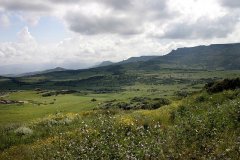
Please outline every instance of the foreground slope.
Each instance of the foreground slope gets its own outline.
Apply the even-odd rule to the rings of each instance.
[[[180,100],[174,100],[171,104],[163,106],[156,110],[140,110],[126,111],[113,108],[107,109],[97,109],[90,111],[84,111],[77,114],[73,113],[64,114],[60,113],[53,114],[41,119],[22,124],[14,124],[2,127],[0,134],[1,148],[0,159],[97,159],[101,156],[101,159],[230,159],[237,160],[239,157],[239,131],[240,133],[239,119],[240,89],[233,90],[225,90],[221,92],[214,93],[203,91],[193,94]]]

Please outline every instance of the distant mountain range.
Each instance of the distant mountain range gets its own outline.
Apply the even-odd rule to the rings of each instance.
[[[30,89],[40,87],[40,88],[57,89],[75,88],[80,89],[88,89],[93,90],[97,88],[105,88],[112,89],[115,87],[119,87],[132,84],[136,82],[149,81],[153,81],[145,77],[143,73],[156,74],[161,72],[158,71],[171,70],[183,70],[181,72],[199,70],[236,70],[240,71],[240,43],[236,44],[217,44],[206,46],[201,46],[185,48],[181,48],[172,51],[168,54],[163,56],[152,56],[134,57],[124,61],[116,63],[104,62],[99,66],[94,68],[74,70],[67,70],[63,68],[58,68],[37,72],[33,72],[19,75],[16,77],[0,77],[0,89]]]
[[[114,70],[113,68],[119,68],[129,70],[158,70],[162,68],[189,69],[217,70],[240,70],[240,43],[235,43],[233,44],[214,44],[207,46],[201,46],[191,47],[179,48],[170,52],[169,54],[161,56],[150,56],[132,57],[126,60],[121,61],[116,63],[109,61],[105,61],[99,64],[88,69],[73,70],[69,70],[59,67],[43,71],[33,72],[26,73],[12,76],[10,74],[9,77],[16,77],[31,76],[35,75],[53,73],[58,72],[62,72],[60,73],[51,74],[57,76],[61,76],[61,73],[69,75],[73,73],[75,74],[79,72],[87,72],[93,70],[99,72],[105,71]]]
[[[180,48],[169,53],[169,54],[152,59],[151,64],[156,64],[161,66],[159,67],[174,68],[182,68],[203,69],[214,69],[212,70],[219,69],[232,70],[236,69],[240,69],[240,43],[236,43],[234,44],[215,44],[207,46],[201,46],[185,48]]]
[[[5,75],[3,76],[10,77],[16,77],[31,76],[41,74],[49,73],[54,72],[66,71],[67,69],[59,67],[57,67],[53,69],[44,70],[42,71],[30,72],[14,75],[10,74],[12,75]]]
[[[136,62],[145,62],[150,60],[154,60],[152,59],[156,58],[160,56],[141,56],[139,57],[131,57],[126,60],[124,60],[120,62],[116,63],[119,64],[133,63]]]
[[[91,68],[101,67],[111,65],[116,63],[109,61],[104,61],[99,64],[92,67]]]
[[[141,56],[139,57],[131,57],[125,60],[118,62],[115,63],[110,61],[104,61],[99,64],[92,67],[90,68],[102,67],[112,65],[117,65],[129,63],[138,62],[145,62],[153,59],[159,56]]]
[[[191,47],[179,48],[170,52],[169,54],[161,56],[150,56],[132,57],[126,60],[116,63],[111,63],[111,65],[120,65],[124,67],[131,66],[132,69],[151,70],[153,69],[156,70],[162,68],[188,69],[197,69],[220,70],[235,70],[240,69],[240,43],[236,43],[234,44],[214,44],[207,46],[201,46]]]

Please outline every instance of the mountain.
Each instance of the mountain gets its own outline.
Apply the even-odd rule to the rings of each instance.
[[[99,64],[92,67],[93,68],[99,67],[108,66],[114,64],[114,62],[108,61],[104,61]]]
[[[5,78],[6,77],[0,76],[0,80],[5,79]]]
[[[168,54],[163,56],[152,56],[134,57],[122,62],[116,63],[111,65],[93,68],[76,70],[68,70],[61,68],[57,68],[40,72],[36,72],[25,74],[20,77],[14,77],[3,80],[0,84],[0,89],[30,89],[38,87],[52,89],[62,89],[71,88],[96,90],[101,89],[113,90],[122,86],[137,83],[161,83],[162,79],[154,76],[161,74],[164,70],[168,71],[181,70],[181,72],[201,70],[240,70],[240,43],[238,44],[217,44],[206,46],[199,46],[195,47],[181,48],[172,51]]]
[[[160,56],[141,56],[139,57],[131,57],[126,60],[124,60],[116,64],[123,64],[137,62],[143,62],[151,60]]]
[[[135,71],[138,70],[154,71],[159,70],[164,68],[175,69],[186,69],[223,70],[240,70],[240,43],[236,43],[234,44],[215,44],[207,46],[201,46],[180,48],[172,51],[169,54],[161,56],[149,56],[133,57],[121,62],[115,63],[109,66],[105,66],[87,69],[73,70],[64,70],[64,68],[62,72],[56,72],[53,70],[47,71],[40,73],[47,77],[57,79],[70,79],[78,77],[84,78],[93,75],[104,75],[113,74],[117,75],[131,70]]]
[[[49,73],[54,72],[67,71],[67,69],[59,67],[55,67],[57,68],[42,71],[31,72],[19,74],[14,76],[15,77],[16,77],[31,76],[41,74]]]
[[[139,62],[143,62],[151,60],[159,56],[141,56],[139,57],[131,57],[127,59],[116,63],[109,61],[104,61],[101,63],[91,68],[102,67],[112,65],[119,65],[129,63]]]
[[[150,63],[150,65],[159,65],[160,67],[169,68],[181,68],[202,69],[208,69],[212,70],[221,69],[229,70],[240,69],[240,43],[236,43],[234,44],[215,44],[207,46],[201,46],[185,48],[181,48],[172,51],[168,54],[167,55],[158,57],[147,62],[146,65]]]

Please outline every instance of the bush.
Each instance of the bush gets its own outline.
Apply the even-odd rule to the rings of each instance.
[[[91,101],[93,102],[97,101],[94,97]]]
[[[59,91],[50,91],[43,94],[42,93],[42,97],[56,96],[60,94],[64,95],[65,94],[69,94],[78,93],[78,91],[72,90],[61,90]]]
[[[128,103],[124,102],[121,102],[116,105],[121,109],[128,110],[130,110],[132,108]]]
[[[29,128],[24,126],[17,128],[15,131],[16,134],[20,136],[26,135],[30,135],[34,132]]]
[[[211,82],[205,85],[205,90],[206,88],[207,92],[212,93],[223,92],[221,91],[228,90],[234,90],[238,88],[240,88],[240,78],[236,78],[234,79],[225,79],[221,81],[213,82]]]
[[[202,96],[200,96],[196,98],[196,102],[202,102],[206,101],[206,97]]]
[[[186,91],[177,91],[175,94],[176,96],[180,98],[184,98],[188,96],[190,94]]]
[[[146,97],[135,97],[131,99],[131,102],[144,102],[148,100],[150,100],[150,98]]]
[[[158,101],[157,102],[158,104],[162,106],[165,105],[169,105],[171,103],[170,100],[169,100],[165,98],[156,98],[152,100]]]
[[[170,100],[169,100],[165,98],[156,98],[152,99],[147,97],[134,97],[128,102],[116,102],[116,100],[108,101],[107,101],[99,106],[101,107],[99,108],[104,109],[117,108],[125,110],[139,110],[137,109],[151,110],[160,108],[161,106],[168,105],[171,103]]]

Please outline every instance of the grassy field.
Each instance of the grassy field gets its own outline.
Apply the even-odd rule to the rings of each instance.
[[[37,76],[25,78],[22,82],[27,83],[31,81],[31,85],[21,85],[13,90],[5,90],[17,85],[4,78],[0,84],[10,84],[1,89],[0,100],[8,100],[16,103],[8,104],[0,104],[0,159],[99,159],[140,159],[239,159],[239,131],[240,93],[238,89],[209,94],[203,87],[208,82],[228,78],[240,77],[240,71],[216,71],[166,70],[160,71],[141,71],[137,72],[129,71],[121,76],[111,75],[101,79],[99,84],[93,84],[98,80],[90,78],[89,87],[85,81],[75,86],[63,88],[60,86],[48,87],[58,79],[48,79],[45,84],[34,85],[40,80]],[[62,89],[75,89],[77,93],[42,96],[46,93]],[[84,78],[88,79],[90,74],[84,73]],[[76,78],[69,76],[67,82]],[[57,82],[63,82],[60,77]],[[109,80],[114,81],[108,85]],[[128,83],[132,79],[136,80]]]
[[[42,97],[42,95],[35,91],[30,90],[26,91],[19,91],[11,93],[5,92],[7,93],[4,97],[4,99],[23,101],[26,102],[22,105],[17,104],[12,104],[8,105],[0,104],[0,124],[26,122],[33,119],[38,118],[44,117],[46,115],[55,113],[60,112],[65,113],[72,112],[77,113],[83,111],[91,110],[95,108],[100,104],[111,100],[116,99],[119,101],[129,101],[129,99],[138,96],[152,97],[156,98],[163,97],[170,99],[176,98],[176,92],[181,91],[188,93],[201,90],[207,81],[218,79],[238,77],[240,76],[240,71],[194,71],[168,70],[164,70],[159,72],[148,72],[138,73],[140,78],[133,84],[128,86],[123,85],[122,87],[123,91],[116,91],[116,92],[96,94],[94,91],[80,90],[82,92],[74,94],[62,95],[47,97]],[[98,101],[91,101],[94,97]],[[32,78],[36,80],[36,77]],[[36,87],[32,87],[33,89]]]

